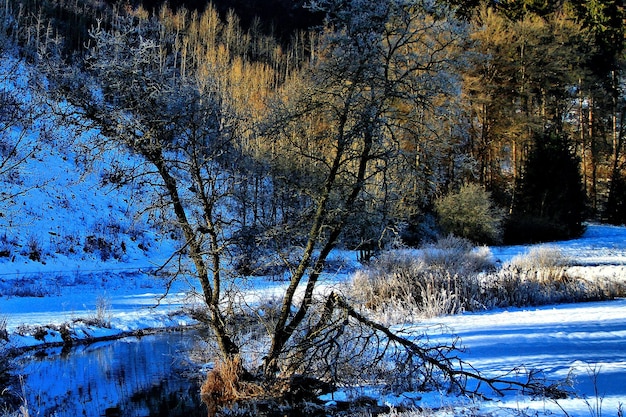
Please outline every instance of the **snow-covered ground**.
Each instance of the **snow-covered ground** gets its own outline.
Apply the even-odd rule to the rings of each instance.
[[[149,274],[174,252],[175,243],[152,230],[149,219],[132,216],[145,197],[140,190],[129,188],[117,189],[110,186],[111,165],[88,162],[88,138],[61,125],[54,117],[41,115],[33,126],[13,125],[0,131],[1,141],[21,139],[26,159],[11,173],[0,178],[0,326],[4,323],[9,334],[9,346],[18,347],[61,341],[60,333],[51,328],[43,334],[34,331],[35,326],[68,324],[73,330],[75,337],[111,336],[133,330],[193,324],[193,320],[181,313],[190,285],[183,281],[177,281],[163,300],[167,282]],[[406,394],[397,398],[381,397],[381,402],[408,403],[440,410],[443,414],[504,416],[519,415],[614,416],[626,399],[626,299],[609,302],[503,310],[439,318],[415,325],[418,332],[428,327],[431,340],[459,335],[467,350],[462,356],[479,370],[493,373],[519,366],[542,369],[548,379],[572,377],[580,397],[557,400],[533,399],[515,394],[490,402],[475,402],[438,393]],[[569,268],[573,275],[626,280],[626,227],[590,225],[582,238],[570,241],[553,243],[574,263]],[[0,79],[1,87],[25,103],[33,102],[28,70],[10,57],[1,57],[0,66],[3,73],[16,75]],[[282,291],[284,282],[257,280],[250,283],[246,296],[269,297]],[[503,264],[530,250],[526,246],[491,247],[493,256]],[[132,159],[116,150],[103,150],[109,161],[128,166],[135,164]],[[330,275],[331,283],[347,279],[349,274]],[[94,326],[92,318],[107,322],[107,327]]]
[[[516,415],[618,416],[626,396],[626,301],[622,299],[613,301],[500,310],[443,317],[415,324],[416,333],[427,332],[432,341],[444,341],[458,335],[466,350],[461,356],[479,370],[494,375],[516,367],[541,370],[544,377],[551,381],[570,380],[575,395],[566,399],[552,400],[528,397],[518,393],[512,393],[492,401],[483,401],[467,398],[449,397],[442,393],[408,393],[394,397],[379,397],[382,403],[413,405],[437,411],[443,415],[466,415],[470,410],[477,415],[507,416]],[[156,307],[156,301],[164,288],[161,282],[144,274],[109,274],[98,276],[98,283],[82,280],[57,287],[47,297],[0,297],[0,310],[7,321],[12,343],[16,345],[42,343],[33,337],[18,336],[21,324],[42,324],[67,322],[80,317],[90,317],[96,314],[98,297],[105,297],[109,305],[107,313],[112,328],[104,329],[82,327],[92,336],[111,334],[136,329],[187,324],[193,321],[183,315],[171,315],[171,311],[178,311],[184,302],[184,283],[180,283],[175,291]],[[587,263],[586,270],[591,274],[608,272],[616,279],[626,280],[626,228],[591,224],[583,238],[572,241],[551,243],[565,252],[578,264]],[[257,281],[250,289],[258,297],[277,293],[285,283]],[[529,247],[490,248],[495,256],[504,262],[530,249]],[[350,392],[327,397],[328,401],[338,399]],[[348,275],[333,275],[333,280],[347,279]],[[54,336],[51,331],[45,341],[54,341]],[[100,283],[106,279],[106,288]],[[364,389],[366,394],[374,394]]]
[[[459,336],[467,351],[460,356],[486,375],[500,375],[505,371],[518,367],[522,370],[540,370],[547,381],[569,381],[563,387],[571,390],[575,394],[565,399],[552,400],[543,398],[533,398],[516,393],[512,393],[501,398],[492,396],[493,401],[473,401],[466,399],[462,408],[458,405],[461,399],[433,393],[428,395],[418,394],[422,399],[414,405],[438,409],[443,407],[442,415],[465,415],[460,410],[467,410],[469,404],[477,409],[476,415],[521,416],[565,415],[570,416],[617,416],[621,407],[626,406],[626,299],[617,301],[551,306],[523,309],[512,309],[474,314],[466,314],[435,319],[419,325],[418,329],[429,326],[432,342],[449,340],[453,336]],[[397,401],[410,405],[415,393],[387,399],[391,404]]]

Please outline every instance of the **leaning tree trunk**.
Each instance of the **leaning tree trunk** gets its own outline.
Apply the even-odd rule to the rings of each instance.
[[[338,173],[344,160],[346,148],[349,142],[346,138],[346,122],[349,109],[347,105],[340,121],[336,153],[331,167],[325,181],[322,195],[319,201],[310,231],[304,253],[298,266],[292,277],[288,288],[283,298],[280,315],[274,331],[269,352],[266,358],[264,369],[265,375],[271,377],[279,371],[278,362],[287,344],[303,321],[313,302],[313,293],[327,258],[337,241],[342,231],[348,216],[352,213],[354,204],[364,187],[368,163],[371,159],[371,153],[374,139],[372,129],[368,130],[363,134],[361,151],[358,160],[356,175],[349,194],[344,198],[342,215],[331,227],[325,241],[320,242],[321,231],[327,219],[329,199],[338,179]],[[295,293],[308,271],[309,275],[303,298],[295,315],[289,320]],[[321,242],[321,249],[318,257],[312,265],[314,250]]]
[[[209,278],[209,269],[203,255],[203,251],[196,234],[188,219],[183,205],[180,198],[176,180],[172,177],[161,152],[152,150],[143,152],[146,157],[157,169],[163,181],[172,205],[179,226],[183,232],[186,245],[189,249],[189,255],[196,270],[195,274],[201,286],[205,303],[210,311],[210,325],[214,332],[220,351],[225,358],[231,359],[239,353],[239,348],[229,335],[227,331],[226,320],[219,307],[220,287],[220,259],[215,247],[217,243],[217,236],[211,221],[211,213],[205,213],[205,220],[208,224],[211,243],[214,247],[212,251],[213,261],[211,272],[213,276],[213,285]],[[204,210],[208,209],[205,204]]]

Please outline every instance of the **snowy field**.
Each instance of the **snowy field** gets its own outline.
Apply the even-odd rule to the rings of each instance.
[[[449,397],[441,393],[409,393],[396,397],[381,397],[379,402],[407,406],[416,405],[446,415],[476,415],[509,416],[517,415],[620,416],[626,399],[626,299],[613,301],[500,310],[437,318],[414,325],[415,332],[427,332],[432,341],[445,341],[457,335],[466,349],[462,357],[480,371],[494,375],[516,367],[541,370],[547,381],[566,380],[571,383],[574,395],[567,399],[553,400],[527,397],[515,392],[488,402],[467,398]],[[4,268],[2,281],[5,286],[12,280],[23,285],[35,285],[39,276],[39,287],[46,296],[0,297],[0,313],[6,321],[12,347],[61,341],[60,335],[50,330],[44,338],[28,335],[23,325],[38,325],[72,323],[76,337],[104,336],[140,329],[193,324],[192,320],[180,313],[188,284],[179,282],[169,296],[156,305],[165,283],[138,272],[110,271],[106,273],[90,272],[56,280],[46,279],[41,269],[28,274]],[[600,276],[620,280],[626,280],[626,228],[591,224],[583,237],[573,241],[555,243],[574,263],[572,271],[586,277]],[[528,247],[491,247],[494,257],[503,263],[528,251]],[[258,281],[250,290],[257,298],[280,292],[284,283]],[[110,323],[110,328],[97,328],[78,319],[93,317],[104,314]],[[329,402],[347,395],[374,393],[365,389],[340,392],[326,398]],[[334,274],[332,281],[347,279],[349,275]],[[54,272],[55,265],[49,262],[45,267]],[[99,311],[105,302],[105,311]]]
[[[460,356],[486,375],[501,375],[503,371],[515,368],[540,370],[547,381],[564,381],[573,394],[570,398],[554,400],[530,397],[513,393],[504,397],[493,397],[492,401],[465,399],[465,404],[459,397],[447,397],[438,393],[424,394],[410,394],[386,399],[390,404],[399,403],[410,406],[415,396],[421,399],[413,405],[441,410],[441,415],[467,415],[469,408],[475,410],[473,415],[510,416],[622,416],[626,403],[626,299],[617,301],[520,309],[445,317],[420,324],[417,330],[430,326],[431,341],[447,341],[454,335],[460,337],[467,351]]]

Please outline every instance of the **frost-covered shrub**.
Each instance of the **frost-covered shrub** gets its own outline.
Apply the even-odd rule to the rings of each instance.
[[[559,303],[610,299],[626,295],[626,285],[614,280],[590,280],[571,276],[567,271],[568,259],[558,248],[547,246],[533,248],[528,254],[515,258],[499,270],[495,270],[490,251],[485,248],[474,248],[463,240],[452,238],[419,252],[398,251],[385,253],[367,266],[354,274],[349,291],[355,302],[376,312],[382,320],[395,321],[408,319],[413,315],[428,317],[494,308],[531,306]]]
[[[452,234],[447,237],[440,239],[435,243],[424,247],[421,254],[421,260],[432,270],[444,270],[453,274],[466,275],[493,269],[495,265],[495,261],[488,247],[483,246],[477,247],[466,239],[457,237]]]
[[[482,295],[483,305],[485,309],[501,307],[539,305],[546,302],[547,298],[540,282],[535,279],[529,279],[528,275],[516,268],[506,267],[496,273],[485,276],[482,282]]]
[[[397,251],[385,253],[369,264],[367,268],[358,271],[354,274],[350,289],[351,293],[356,300],[371,309],[388,315],[390,309],[402,309],[421,316],[430,317],[478,309],[484,304],[475,297],[481,294],[479,276],[483,271],[494,269],[493,258],[487,248],[477,250],[466,240],[453,237],[449,237],[419,252],[407,252]]]
[[[558,247],[550,245],[542,245],[531,248],[527,254],[521,255],[516,257],[511,260],[510,264],[513,268],[517,268],[524,273],[531,275],[535,275],[536,280],[541,282],[558,281],[565,279],[565,269],[571,262],[569,258],[563,254]]]
[[[93,318],[97,326],[108,328],[111,326],[111,319],[112,317],[110,300],[104,296],[98,296],[96,302],[96,310],[95,314]]]
[[[110,222],[96,225],[93,230],[93,234],[86,236],[83,247],[84,253],[98,254],[102,262],[111,259],[121,260],[126,253],[127,248],[123,239],[127,230],[125,226],[117,222],[112,221]]]
[[[43,261],[43,257],[44,253],[42,246],[38,238],[34,236],[30,236],[27,241],[25,246],[21,254],[28,257],[31,261],[39,262]]]
[[[478,184],[467,184],[457,192],[453,192],[435,201],[435,209],[441,226],[447,232],[470,240],[479,243],[496,243],[500,241],[502,236],[502,223],[504,215],[502,210],[495,206],[491,199],[491,194]]]
[[[14,254],[15,249],[18,245],[18,241],[14,237],[10,237],[5,233],[0,236],[0,258],[9,258]]]
[[[77,253],[80,247],[80,238],[76,236],[72,235],[56,235],[51,237],[51,247],[55,254],[69,255]]]
[[[416,273],[421,267],[419,261],[407,254],[400,252],[386,252],[372,262],[365,268],[356,271],[351,280],[350,291],[353,297],[357,299],[360,303],[368,308],[375,310],[383,309],[389,304],[396,306],[408,308],[407,302],[409,302],[411,295],[410,277]]]
[[[591,280],[584,277],[577,277],[569,272],[567,267],[571,262],[559,249],[553,246],[538,246],[530,250],[527,254],[516,257],[498,271],[484,276],[482,280],[482,285],[486,308],[497,307],[540,305],[556,303],[604,300],[619,297],[626,295],[626,285],[614,280],[597,278]]]
[[[475,274],[463,277],[456,275],[452,275],[448,272],[429,272],[415,281],[417,293],[417,299],[419,303],[421,314],[426,317],[435,317],[443,315],[461,313],[467,310],[474,310],[473,294],[475,293],[478,285]]]
[[[85,242],[83,248],[84,252],[89,253],[98,253],[100,257],[103,261],[110,259],[113,252],[112,244],[104,238],[93,235],[90,235],[85,238]]]
[[[571,278],[565,274],[559,280],[547,280],[538,278],[539,274],[508,265],[501,270],[489,277],[489,281],[484,284],[485,299],[488,303],[487,307],[532,306],[566,302],[588,301],[594,299],[604,299],[605,297],[599,296],[597,291],[587,286],[584,281]]]

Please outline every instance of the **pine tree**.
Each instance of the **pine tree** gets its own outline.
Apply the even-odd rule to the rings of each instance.
[[[547,241],[577,237],[584,231],[583,222],[586,210],[586,199],[579,167],[579,160],[571,150],[566,137],[549,132],[535,137],[534,145],[525,164],[521,179],[518,185],[512,212],[505,233],[505,242],[513,243]]]
[[[626,195],[626,176],[620,170],[616,171],[611,179],[610,190],[604,214],[605,220],[609,223],[617,225],[621,225],[626,224],[626,199],[624,198]]]

